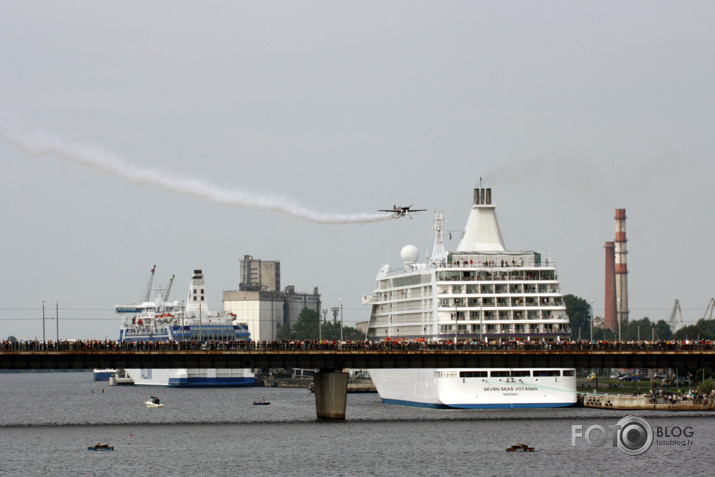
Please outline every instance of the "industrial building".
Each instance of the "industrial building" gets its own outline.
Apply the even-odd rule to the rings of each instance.
[[[301,312],[305,308],[321,313],[321,301],[317,286],[312,294],[302,293],[296,293],[294,286],[287,286],[281,292],[280,285],[280,262],[259,260],[245,254],[244,259],[240,261],[240,273],[241,279],[238,290],[224,291],[223,298],[224,310],[236,314],[241,322],[247,322],[252,340],[273,340],[277,338],[280,328],[286,326],[294,326]]]

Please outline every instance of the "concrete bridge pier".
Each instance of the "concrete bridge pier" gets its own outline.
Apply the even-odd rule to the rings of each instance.
[[[345,420],[347,393],[348,374],[342,370],[330,369],[320,369],[314,376],[314,385],[316,408],[318,419],[329,420]]]

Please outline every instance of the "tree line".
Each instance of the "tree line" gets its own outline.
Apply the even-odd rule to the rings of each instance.
[[[278,329],[277,338],[283,340],[315,340],[320,339],[330,341],[337,341],[341,339],[341,323],[327,320],[321,322],[318,311],[305,308],[303,308],[296,322],[293,326],[287,325],[282,326]],[[354,341],[365,339],[365,334],[353,327],[344,326],[342,329],[342,339]]]
[[[626,323],[622,323],[620,328],[620,339],[625,341],[640,340],[686,340],[715,339],[715,320],[700,319],[696,324],[683,327],[673,333],[666,320],[651,321],[647,316],[637,320],[630,320]],[[571,331],[571,339],[591,339],[591,307],[585,299],[570,294],[563,297],[570,323]],[[601,326],[594,326],[593,331],[593,340],[619,340],[619,330],[608,330]]]

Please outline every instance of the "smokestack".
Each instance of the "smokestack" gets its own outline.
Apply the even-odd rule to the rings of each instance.
[[[615,222],[616,227],[615,248],[615,280],[617,308],[617,322],[623,324],[628,322],[629,316],[628,299],[627,276],[627,262],[626,257],[627,253],[626,244],[626,214],[625,209],[616,209]]]
[[[613,331],[617,330],[616,311],[616,301],[615,266],[615,259],[614,242],[605,242],[605,294],[604,325],[605,329]]]
[[[491,188],[474,188],[474,205],[491,205]]]

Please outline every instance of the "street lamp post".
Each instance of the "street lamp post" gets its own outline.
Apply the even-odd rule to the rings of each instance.
[[[319,318],[319,341],[322,341],[322,324]],[[327,317],[328,310],[324,309],[322,310],[323,316],[323,321],[326,321],[326,315]]]
[[[593,318],[594,320],[593,311],[593,300],[591,300],[590,305],[590,341],[593,342]]]

